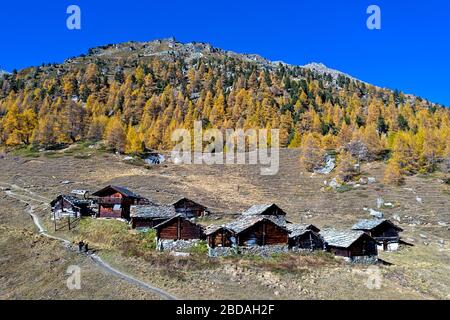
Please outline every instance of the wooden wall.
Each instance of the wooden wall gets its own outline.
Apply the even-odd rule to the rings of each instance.
[[[333,247],[330,247],[329,250],[332,253],[337,256],[347,257],[351,257],[351,251],[349,249]]]
[[[131,220],[132,228],[152,228],[165,221],[169,219],[149,219],[144,218],[132,217]]]
[[[267,245],[284,244],[288,244],[288,231],[278,226],[274,223],[270,221],[264,220],[257,223],[251,227],[247,229],[238,235],[238,245],[243,246],[252,245],[254,239],[256,245]]]
[[[297,247],[303,249],[322,250],[323,248],[323,241],[321,237],[316,233],[311,231],[309,231],[297,237],[290,239],[289,240],[289,245],[292,247]]]
[[[130,206],[134,204],[134,200],[130,198],[124,197],[119,193],[116,193],[109,197],[103,197],[98,199],[99,207],[98,217],[115,218],[121,218],[129,220],[130,218]],[[115,204],[121,204],[121,210],[113,210]]]
[[[230,231],[222,229],[220,229],[214,233],[210,235],[208,235],[207,239],[208,245],[212,248],[214,248],[218,246],[221,247],[231,247],[232,245],[231,238],[233,235]]]
[[[377,246],[376,241],[368,236],[365,235],[361,237],[355,242],[354,242],[350,248],[351,254],[353,256],[375,255],[377,254]]]
[[[201,239],[203,234],[201,226],[200,226],[180,217],[172,220],[166,224],[157,229],[157,234],[158,238],[168,240],[182,240]]]
[[[369,236],[365,235],[356,240],[349,248],[345,248],[329,247],[329,251],[339,256],[349,257],[356,256],[364,256],[377,255],[377,246],[376,241]]]
[[[282,216],[286,214],[281,210],[281,209],[276,206],[271,206],[273,207],[269,208],[265,214],[268,215],[274,215],[278,216],[280,215]]]
[[[187,218],[202,217],[204,214],[204,208],[200,205],[188,200],[182,200],[174,206],[177,214],[184,214]]]
[[[122,216],[122,210],[118,210],[118,211],[113,210],[113,206],[109,206],[99,205],[99,212],[98,216],[104,218],[121,218]]]
[[[397,230],[397,229],[386,223],[383,223],[376,228],[370,232],[370,235],[375,238],[399,238],[399,234]]]

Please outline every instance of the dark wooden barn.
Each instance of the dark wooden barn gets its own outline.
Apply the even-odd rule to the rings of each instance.
[[[80,199],[70,195],[60,195],[50,203],[54,217],[54,218],[58,219],[65,216],[78,217],[91,215],[92,213],[90,206],[91,206],[91,201],[84,199]]]
[[[192,200],[186,198],[182,198],[172,204],[176,211],[176,213],[181,214],[188,218],[193,218],[202,217],[206,215],[207,213],[207,208],[204,206],[195,202]]]
[[[324,250],[324,241],[318,232],[321,230],[313,225],[289,224],[287,224],[286,227],[290,232],[289,237],[289,247],[295,249],[308,250],[312,251],[317,250]]]
[[[286,216],[286,212],[284,211],[275,204],[261,204],[259,205],[254,205],[247,210],[242,213],[242,215],[247,216],[266,216],[264,215],[271,216],[281,216],[285,217]]]
[[[131,224],[133,229],[138,228],[152,228],[173,217],[178,214],[177,213],[174,206],[170,205],[162,205],[153,204],[149,205],[145,205],[131,206],[130,211]]]
[[[271,219],[264,216],[253,216],[244,216],[226,225],[227,228],[233,231],[236,237],[236,242],[238,246],[260,246],[269,245],[288,244],[289,231],[281,224],[279,223],[277,219]]]
[[[207,229],[205,233],[207,241],[209,247],[213,248],[218,247],[232,247],[236,242],[236,237],[234,231],[224,226],[212,226]]]
[[[277,223],[281,225],[287,223],[286,218],[286,212],[279,207],[275,204],[260,204],[258,205],[254,205],[247,210],[242,213],[242,216],[247,217],[253,216],[266,217]]]
[[[324,240],[327,250],[338,256],[349,258],[360,257],[366,257],[377,256],[377,241],[367,234],[361,231],[349,230],[339,230],[330,229],[322,231],[320,233]]]
[[[385,219],[371,219],[367,220],[361,220],[356,223],[351,229],[356,230],[363,231],[381,244],[378,246],[378,250],[391,251],[397,250],[400,242],[400,232],[404,230],[397,226],[389,220]]]
[[[186,198],[183,198],[171,204],[167,205],[152,204],[133,206],[130,209],[130,216],[133,229],[134,228],[152,228],[161,223],[173,217],[178,214],[189,219],[203,217],[208,212],[206,207]]]
[[[123,187],[117,186],[108,186],[94,193],[93,192],[93,196],[98,197],[98,210],[97,217],[114,218],[121,218],[129,220],[130,218],[130,207],[133,205],[143,205],[151,203],[149,200]]]
[[[195,223],[186,218],[182,215],[179,214],[154,227],[158,240],[183,240],[204,239],[204,234],[202,226]]]

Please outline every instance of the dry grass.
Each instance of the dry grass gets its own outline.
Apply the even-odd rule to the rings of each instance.
[[[115,278],[97,268],[85,258],[75,253],[68,252],[60,243],[35,234],[29,231],[0,225],[0,250],[2,254],[0,259],[1,263],[0,274],[0,299],[134,299],[158,299],[158,297]],[[81,290],[69,290],[66,284],[68,276],[66,272],[67,268],[72,265],[81,267]]]
[[[64,235],[75,240],[84,239],[112,265],[184,298],[204,299],[211,298],[234,299],[404,299],[408,298],[427,299],[449,299],[449,243],[450,207],[449,185],[443,182],[448,175],[419,176],[407,177],[405,187],[391,187],[381,183],[385,166],[382,162],[363,164],[363,176],[376,178],[376,183],[353,188],[342,193],[324,188],[324,180],[329,181],[333,176],[313,175],[301,172],[298,166],[298,154],[296,150],[282,150],[280,172],[275,176],[260,176],[258,166],[179,166],[168,164],[146,168],[125,164],[117,155],[103,154],[84,159],[66,155],[61,158],[29,158],[8,156],[0,161],[3,169],[0,173],[0,182],[13,183],[50,198],[73,189],[89,189],[93,191],[107,184],[123,185],[160,203],[168,203],[184,195],[208,206],[215,214],[205,219],[202,224],[219,223],[232,219],[232,213],[243,210],[255,203],[277,203],[288,212],[288,219],[295,222],[311,222],[322,228],[329,226],[348,228],[358,219],[369,217],[362,207],[376,208],[376,199],[381,196],[386,201],[394,204],[393,208],[385,207],[380,209],[389,218],[399,215],[401,227],[405,229],[404,237],[416,246],[394,253],[382,254],[382,258],[395,264],[389,267],[381,267],[383,281],[381,290],[369,290],[366,286],[365,266],[351,266],[326,254],[304,255],[287,254],[264,259],[253,257],[210,259],[203,255],[193,254],[188,258],[176,257],[167,253],[158,253],[153,250],[154,244],[151,235],[146,236],[129,230],[128,225],[115,221],[85,219],[73,232],[63,231]],[[28,217],[23,216],[24,205],[0,193],[0,203],[5,210],[0,215],[0,224],[33,230]],[[52,230],[47,207],[37,212],[49,230]],[[6,269],[4,279],[15,278],[11,268]],[[31,267],[18,258],[14,258],[26,268]],[[43,272],[45,265],[39,264],[38,272]],[[65,180],[73,181],[68,185],[60,184]],[[58,255],[65,256],[62,251],[54,251]],[[422,203],[417,202],[416,197],[422,198]]]

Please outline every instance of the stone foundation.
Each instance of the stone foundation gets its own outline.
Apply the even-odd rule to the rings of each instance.
[[[293,252],[312,252],[319,251],[323,251],[325,250],[317,249],[313,250],[309,248],[302,248],[295,246],[293,248],[292,246],[289,250]]]
[[[376,256],[355,256],[350,258],[346,258],[347,261],[356,264],[377,264],[378,262],[378,256],[374,255]]]
[[[224,247],[208,248],[208,255],[211,257],[218,257],[234,255],[238,254],[249,255],[258,255],[262,256],[267,257],[273,254],[284,253],[288,252],[288,245],[268,245],[266,246],[260,246],[242,247],[244,246],[236,247]]]
[[[163,240],[159,239],[158,241],[157,239],[157,249],[160,251],[171,251],[184,252],[189,251],[189,249],[198,244],[203,240],[196,239],[190,240]]]

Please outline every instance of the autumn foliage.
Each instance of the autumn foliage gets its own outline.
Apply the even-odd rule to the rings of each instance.
[[[386,158],[389,153],[392,157],[387,176],[433,171],[439,162],[449,157],[450,110],[421,99],[366,84],[341,75],[320,74],[308,69],[280,64],[262,65],[239,56],[232,56],[210,50],[201,57],[189,59],[169,54],[163,58],[157,55],[145,57],[132,53],[108,57],[91,54],[73,59],[63,64],[28,68],[0,79],[0,146],[7,147],[34,145],[46,148],[56,144],[68,144],[85,140],[99,141],[104,139],[111,150],[129,153],[138,153],[146,149],[172,149],[171,133],[178,128],[192,129],[194,121],[200,120],[205,128],[212,127],[220,129],[253,128],[280,129],[280,142],[282,147],[301,148],[302,154],[301,163],[309,172],[322,163],[326,149],[345,153],[342,159],[349,163],[351,156],[356,162]],[[167,52],[169,44],[160,41],[161,52]]]

